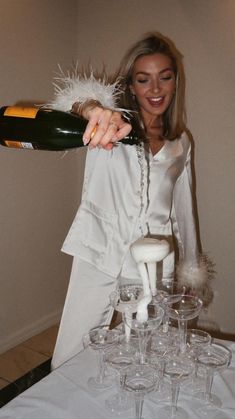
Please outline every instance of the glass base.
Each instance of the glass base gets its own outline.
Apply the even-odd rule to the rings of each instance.
[[[149,417],[151,416],[146,417],[148,416],[141,416],[141,418],[139,419],[155,419],[155,417],[153,416]],[[128,416],[127,419],[136,419],[136,416],[135,416],[131,415],[133,416]]]
[[[199,399],[204,401],[205,403],[205,407],[207,407],[207,410],[215,408],[221,408],[222,406],[222,402],[219,397],[214,394],[211,394],[209,398],[206,398],[206,393],[201,391],[194,394],[194,398],[195,397]]]
[[[207,405],[202,406],[198,409],[197,410],[197,414],[201,417],[199,418],[212,419],[210,418],[217,419],[231,419],[231,416],[229,416],[225,413],[219,408],[215,408],[217,407],[209,404],[205,404]]]
[[[132,400],[125,394],[121,394],[119,393],[112,396],[107,399],[106,398],[105,405],[106,409],[110,412],[117,415],[122,416],[124,412],[128,411],[129,410],[133,407],[133,400]]]
[[[177,407],[177,410],[173,411],[172,410],[171,406],[166,406],[159,409],[158,414],[159,418],[164,419],[188,419],[189,417],[188,413],[182,408],[181,407]]]
[[[153,402],[159,404],[159,402],[167,402],[171,400],[171,390],[170,386],[166,383],[162,383],[159,388],[155,391],[147,395],[147,398]]]
[[[88,380],[87,385],[88,383],[88,388],[92,390],[99,391],[112,387],[114,384],[114,378],[111,376],[108,376],[104,377],[102,381],[101,381],[99,377],[90,377]]]
[[[201,377],[194,377],[190,380],[185,380],[181,385],[182,388],[184,392],[192,395],[196,397],[196,394],[199,393],[203,393],[203,391],[205,388],[205,379]]]

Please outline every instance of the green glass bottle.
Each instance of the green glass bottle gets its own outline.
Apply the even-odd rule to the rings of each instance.
[[[0,107],[0,144],[4,146],[9,147],[25,149],[42,150],[61,151],[84,146],[82,139],[83,134],[87,125],[87,121],[74,114],[46,108],[8,106]],[[133,131],[125,138],[121,143],[130,145],[138,143],[138,136]]]

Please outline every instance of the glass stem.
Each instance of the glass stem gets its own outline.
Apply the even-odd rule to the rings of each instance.
[[[206,371],[206,381],[205,398],[207,402],[210,402],[211,400],[211,391],[213,380],[214,373],[212,368],[207,368]]]
[[[130,341],[131,327],[132,318],[132,314],[127,308],[123,314],[122,312],[122,320],[124,325],[125,335],[125,339],[127,343]]]
[[[115,379],[117,391],[118,399],[121,404],[122,400],[124,400],[124,397],[125,393],[122,387],[121,379],[121,375],[119,371],[117,370],[116,369]]]
[[[166,312],[163,317],[162,324],[162,328],[164,333],[167,333],[169,329],[169,319],[170,319],[168,314],[166,313],[168,312]],[[164,309],[164,306],[163,307]]]
[[[171,394],[172,398],[171,409],[171,415],[173,418],[176,414],[177,410],[177,405],[179,393],[180,386],[178,382],[174,380],[172,380],[171,385]]]
[[[100,383],[103,383],[105,371],[104,355],[104,351],[100,350],[99,353],[99,368],[98,379]]]
[[[180,343],[180,351],[181,353],[185,353],[186,351],[186,345],[187,327],[187,320],[181,319],[178,322],[179,335]]]
[[[192,378],[192,383],[196,385],[198,374],[198,364],[197,359],[194,359],[194,368]]]
[[[145,358],[147,343],[147,338],[146,333],[141,331],[140,333],[139,331],[139,348],[140,364],[144,364],[145,362]]]
[[[163,382],[164,378],[164,359],[160,359],[159,377],[159,390],[161,391],[164,387],[164,380]]]
[[[137,419],[141,419],[142,417],[143,404],[144,400],[143,396],[139,396],[141,395],[135,397],[135,418]]]

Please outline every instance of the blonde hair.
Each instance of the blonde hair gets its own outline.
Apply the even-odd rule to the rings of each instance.
[[[138,112],[133,112],[134,127],[143,135],[143,131],[139,113],[138,110],[138,105],[130,90],[130,84],[132,84],[132,76],[134,64],[139,57],[147,55],[151,55],[157,53],[163,54],[171,59],[176,81],[176,88],[174,96],[170,105],[163,115],[163,132],[164,136],[171,140],[175,139],[181,135],[185,128],[185,122],[186,118],[185,109],[185,77],[181,54],[176,48],[173,42],[158,32],[151,32],[134,44],[126,53],[114,78],[119,79],[120,90],[122,91],[120,99],[122,107]]]

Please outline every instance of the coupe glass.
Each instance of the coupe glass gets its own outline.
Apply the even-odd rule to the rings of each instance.
[[[232,355],[230,350],[225,346],[221,344],[216,343],[212,343],[211,345],[204,348],[200,351],[197,357],[198,366],[203,368],[205,372],[206,382],[205,391],[197,394],[198,397],[203,398],[206,403],[201,410],[206,415],[210,410],[210,408],[222,406],[222,402],[219,397],[215,395],[211,392],[214,375],[215,371],[220,371],[228,367],[230,363]]]
[[[105,357],[105,361],[111,368],[115,370],[118,386],[118,393],[108,398],[105,403],[107,409],[113,413],[118,415],[122,415],[126,411],[131,408],[131,400],[127,396],[126,392],[123,391],[121,384],[121,371],[133,364],[135,360],[136,349],[124,343],[125,344],[120,344],[116,345],[106,352]]]
[[[130,340],[130,326],[133,313],[135,313],[137,309],[138,302],[139,302],[143,295],[143,287],[140,285],[129,284],[118,287],[120,288],[110,294],[110,302],[113,308],[118,312],[122,313],[122,319],[125,331],[126,342]]]
[[[84,349],[85,348],[89,347],[98,352],[99,356],[99,374],[95,377],[90,377],[88,381],[88,385],[91,389],[96,390],[102,390],[109,387],[113,384],[113,380],[109,377],[105,375],[105,364],[104,362],[105,350],[115,344],[119,340],[120,336],[120,331],[114,329],[110,330],[107,325],[103,325],[92,329],[83,338]]]
[[[189,329],[187,332],[187,346],[188,346],[187,350],[190,355],[194,359],[195,363],[194,372],[192,376],[192,381],[190,386],[187,386],[187,390],[189,390],[194,393],[194,392],[199,391],[204,381],[204,380],[200,379],[200,377],[197,372],[198,370],[198,364],[197,359],[198,355],[203,348],[205,348],[211,344],[211,339],[212,341],[211,335],[207,332],[203,330],[197,329]]]
[[[188,417],[187,412],[178,406],[178,399],[180,387],[181,383],[185,380],[192,374],[194,369],[194,365],[193,360],[179,353],[180,354],[175,354],[171,354],[165,359],[164,376],[170,381],[171,389],[171,406],[166,406],[160,409],[160,413],[159,418],[163,419],[168,418],[180,419],[184,419]]]
[[[194,353],[198,353],[202,348],[206,347],[211,344],[211,339],[212,341],[211,335],[207,332],[203,330],[197,329],[189,329],[187,332],[187,342],[189,346],[189,348],[193,350]]]
[[[180,295],[185,295],[186,291],[186,287],[182,285],[181,285],[176,281],[165,279],[164,281],[164,279],[160,281],[157,281],[157,292],[155,296],[153,297],[153,301],[160,304],[164,309],[165,311],[162,323],[162,326],[163,332],[167,333],[168,332],[170,327],[170,323],[169,314],[166,308],[165,302],[167,301],[167,296],[175,294]]]
[[[136,312],[133,316],[128,325],[137,335],[139,343],[139,362],[143,364],[145,363],[146,352],[147,344],[152,333],[155,330],[159,327],[162,321],[164,314],[164,309],[158,305],[150,303],[147,307],[148,316],[147,320],[142,322],[137,319]]]
[[[135,412],[134,419],[145,419],[142,415],[144,399],[144,395],[152,391],[158,386],[159,377],[157,372],[155,368],[151,366],[147,365],[134,365],[124,370],[122,377],[123,389],[130,392],[134,395],[135,401]]]
[[[149,342],[146,355],[147,355],[147,359],[149,363],[153,365],[158,369],[159,379],[159,386],[157,392],[151,393],[150,397],[152,401],[156,402],[164,400],[171,398],[170,397],[169,385],[165,382],[164,378],[164,374],[165,358],[171,354],[177,351],[175,344],[175,340],[170,333],[165,333],[159,329],[153,333]]]
[[[198,297],[194,296],[178,294],[173,294],[165,298],[164,303],[167,312],[170,318],[178,321],[179,337],[179,347],[181,353],[185,353],[187,348],[187,344],[186,340],[187,334],[187,324],[189,320],[196,318],[199,314],[202,308],[202,301]]]

